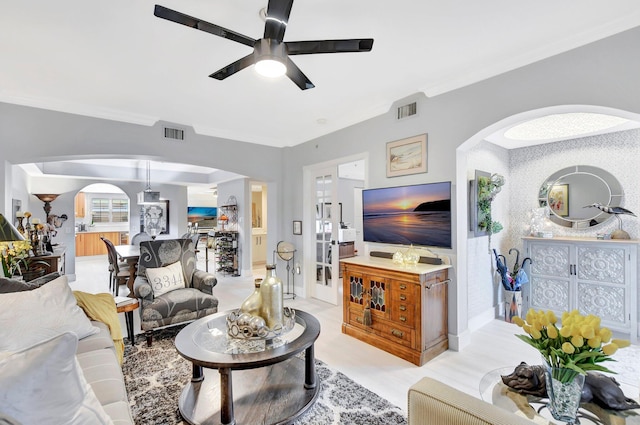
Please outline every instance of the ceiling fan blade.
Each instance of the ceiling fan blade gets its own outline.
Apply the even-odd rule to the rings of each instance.
[[[286,74],[301,90],[305,90],[310,89],[316,87],[297,66],[291,59],[287,57],[287,65],[286,63],[287,70]]]
[[[354,39],[332,40],[303,41],[295,42],[285,42],[287,49],[287,53],[290,55],[298,55],[322,53],[362,52],[367,52],[371,51],[374,39],[369,38],[367,39]]]
[[[254,64],[255,61],[253,52],[252,53],[244,57],[211,74],[210,77],[215,79],[222,80]]]
[[[255,45],[256,40],[246,36],[227,29],[222,27],[179,12],[160,5],[155,5],[154,15],[160,18],[164,19],[190,27],[206,32],[252,47]]]
[[[284,35],[289,18],[293,2],[293,0],[269,0],[266,15],[266,21],[264,34],[264,38],[271,39],[275,39],[281,42],[283,41]]]

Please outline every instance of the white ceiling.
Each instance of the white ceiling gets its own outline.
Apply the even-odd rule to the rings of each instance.
[[[85,0],[0,0],[0,101],[150,125],[159,120],[193,126],[198,133],[275,146],[292,146],[386,112],[393,102],[420,91],[431,97],[640,25],[640,9],[637,0],[542,0],[525,2],[509,0],[457,1],[413,0],[297,0],[293,6],[284,41],[371,37],[375,39],[371,53],[327,54],[295,56],[293,60],[317,87],[302,92],[287,77],[273,81],[259,77],[250,67],[220,82],[207,75],[250,53],[249,47],[153,16],[154,1],[142,0],[89,1]],[[159,4],[256,38],[261,38],[264,25],[258,11],[266,5],[266,0],[158,0]]]
[[[371,53],[325,54],[292,57],[294,61],[317,87],[303,92],[288,79],[269,80],[257,75],[250,67],[220,82],[207,75],[250,53],[249,47],[153,16],[154,2],[146,0],[114,0],[106,2],[79,0],[0,0],[0,101],[148,125],[160,120],[193,127],[198,133],[279,147],[296,145],[386,112],[395,101],[421,91],[428,96],[435,96],[640,25],[640,8],[636,0],[581,0],[518,2],[511,0],[458,1],[410,0],[391,1],[371,0],[297,0],[293,6],[284,41],[347,38],[375,38]],[[157,0],[162,5],[258,39],[262,36],[264,22],[258,14],[268,0]],[[69,161],[23,166],[31,175],[95,177],[105,180],[145,181],[146,161],[145,160]],[[210,193],[220,177],[228,179],[234,177],[210,168],[151,161],[152,182],[188,185],[191,191]],[[504,129],[486,139],[507,148],[564,139],[541,134],[537,140],[515,141],[504,136]],[[361,179],[364,168],[345,163],[341,173],[350,178]],[[639,125],[633,121],[604,130],[617,131]]]

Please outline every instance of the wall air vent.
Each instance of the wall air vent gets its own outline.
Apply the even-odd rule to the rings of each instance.
[[[397,119],[399,120],[413,116],[417,114],[417,105],[416,101],[411,103],[403,106],[398,107],[397,110]]]
[[[164,130],[164,137],[168,139],[179,140],[184,140],[184,130],[180,129],[165,127]]]

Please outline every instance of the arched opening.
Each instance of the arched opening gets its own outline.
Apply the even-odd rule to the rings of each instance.
[[[625,195],[626,205],[632,210],[639,210],[638,199],[640,194],[634,182],[633,171],[640,156],[640,147],[638,143],[640,117],[636,114],[610,108],[582,105],[563,105],[533,110],[511,116],[481,130],[458,147],[456,151],[456,176],[458,183],[456,188],[457,224],[458,285],[453,290],[457,305],[455,318],[461,331],[460,348],[465,345],[465,335],[500,315],[501,300],[498,291],[499,286],[493,279],[495,267],[493,257],[488,248],[494,248],[505,254],[512,248],[522,249],[522,237],[529,234],[531,210],[538,206],[538,194],[541,183],[556,171],[570,165],[587,165],[598,166],[614,174],[621,182]],[[497,145],[489,141],[496,135],[515,125],[555,114],[566,114],[575,112],[597,113],[628,119],[631,126],[618,128],[609,133],[598,132],[536,142],[530,141],[527,145],[509,149]],[[490,247],[487,236],[475,237],[469,226],[469,212],[471,207],[468,196],[468,182],[473,179],[476,168],[491,173],[503,174],[507,182],[494,202],[497,219],[505,226],[503,231],[492,236]],[[595,238],[595,230],[555,227],[554,234],[568,236],[583,236],[592,231]],[[638,226],[635,220],[626,229],[637,238]],[[616,226],[613,221],[598,227],[598,231],[609,230],[609,226]]]
[[[115,245],[127,244],[129,239],[130,221],[135,217],[129,197],[121,188],[113,184],[103,183],[95,183],[86,186],[76,193],[74,201],[75,239],[75,250],[76,258],[85,256],[106,255],[107,251],[105,246],[100,237],[104,237],[108,239]]]

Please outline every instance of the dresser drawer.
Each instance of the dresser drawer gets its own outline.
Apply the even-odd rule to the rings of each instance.
[[[411,302],[394,301],[391,311],[391,320],[400,324],[413,328],[415,328],[415,304]]]
[[[382,336],[390,341],[412,348],[415,348],[415,331],[408,327],[401,325],[384,321],[376,321],[374,318],[372,327],[378,335]]]

